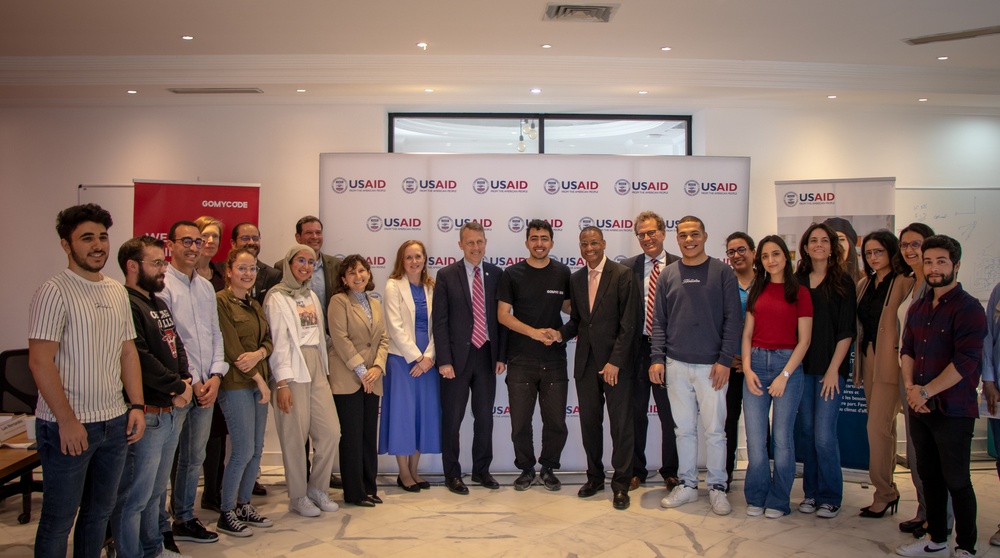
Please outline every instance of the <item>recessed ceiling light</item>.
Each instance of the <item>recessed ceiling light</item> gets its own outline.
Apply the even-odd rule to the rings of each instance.
[[[838,97],[835,95],[828,95],[827,98],[830,99],[835,99]]]
[[[421,50],[426,50],[428,46],[429,45],[425,42],[420,42],[416,44],[417,47],[423,49]]]
[[[552,46],[551,44],[543,44],[542,43],[541,48],[545,49],[549,49],[553,47]]]
[[[194,39],[194,37],[189,35],[181,36],[182,40],[190,41]]]
[[[926,98],[920,98],[919,97],[918,102],[926,102],[929,100]]]
[[[943,60],[947,60],[950,58],[947,56],[939,56],[938,55],[937,60],[945,61]]]
[[[303,93],[307,91],[304,89],[297,89],[296,92],[301,93]]]
[[[128,90],[127,93],[130,94],[137,94],[137,91],[135,90]]]
[[[428,88],[424,90],[426,92],[431,93],[429,92],[434,92],[434,89]]]
[[[532,93],[535,94],[539,94],[543,91],[539,88],[533,88],[529,91]]]
[[[661,46],[661,51],[671,51],[672,49],[671,47],[667,46],[663,46],[662,48]]]
[[[648,91],[642,90],[637,92],[640,95],[644,95],[648,94]]]

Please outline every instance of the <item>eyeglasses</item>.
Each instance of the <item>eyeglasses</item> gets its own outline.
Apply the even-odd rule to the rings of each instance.
[[[316,260],[312,259],[308,259],[301,257],[292,260],[292,262],[297,263],[300,265],[309,266],[315,266]]]
[[[245,243],[252,241],[255,242],[259,242],[262,238],[258,235],[243,235],[238,237],[238,240]]]
[[[204,240],[200,238],[185,237],[180,239],[173,241],[182,244],[185,248],[189,248],[193,245],[199,248],[204,244]]]
[[[243,273],[257,273],[259,269],[257,266],[238,265],[234,267],[238,272]]]
[[[874,249],[870,250],[866,250],[863,255],[867,258],[876,257],[880,257],[887,251],[884,249]]]
[[[166,261],[158,259],[158,260],[147,261],[145,260],[137,260],[141,263],[149,264],[159,269],[168,267],[168,264]]]
[[[745,246],[741,246],[735,249],[729,249],[726,251],[726,255],[731,258],[736,254],[743,255],[747,254],[748,248]]]
[[[912,248],[917,251],[922,245],[922,240],[916,240],[909,242],[899,242],[899,246],[901,250],[907,250],[908,248]]]
[[[641,231],[636,233],[635,235],[638,239],[642,240],[648,238],[654,238],[657,233],[661,231],[657,230],[653,230],[651,231]]]

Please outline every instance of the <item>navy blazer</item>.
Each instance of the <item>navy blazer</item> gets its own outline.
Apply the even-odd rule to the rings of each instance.
[[[571,304],[570,320],[559,329],[564,341],[577,336],[574,372],[574,378],[580,378],[588,371],[599,371],[608,363],[616,365],[623,374],[632,369],[635,332],[635,309],[639,297],[635,296],[633,272],[628,268],[609,259],[605,263],[595,297],[594,307],[590,309],[588,279],[589,269],[586,265],[573,273],[570,280]]]
[[[437,366],[450,365],[454,367],[456,375],[462,374],[472,347],[473,314],[471,291],[464,258],[443,268],[437,273],[433,295],[434,307],[432,314],[434,342]],[[491,350],[491,366],[495,368],[497,362],[506,362],[507,328],[499,324],[497,314],[497,291],[502,271],[498,266],[482,262],[487,327]]]
[[[646,302],[646,291],[644,287],[644,270],[645,260],[649,257],[642,253],[624,260],[620,263],[632,270],[634,279],[634,290],[637,294],[638,303],[636,305],[636,324],[635,341],[637,347],[644,333]],[[659,271],[663,273],[665,267],[680,259],[679,257],[670,253],[665,251],[665,259],[666,265]]]

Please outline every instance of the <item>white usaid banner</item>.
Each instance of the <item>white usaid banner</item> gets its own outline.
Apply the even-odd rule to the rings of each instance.
[[[786,242],[793,255],[797,253],[801,236],[813,222],[821,222],[831,218],[841,218],[839,227],[852,227],[855,238],[849,258],[853,259],[863,275],[863,264],[860,259],[862,238],[870,232],[883,228],[894,232],[895,210],[895,178],[864,178],[860,179],[789,181],[776,181],[778,232]],[[838,424],[838,433],[842,468],[868,470],[869,450],[866,432],[867,424],[867,411],[863,390],[854,386],[850,379],[842,396]],[[853,371],[854,346],[849,356]],[[807,257],[804,253],[797,257]]]
[[[330,254],[361,253],[370,262],[378,292],[382,292],[399,246],[408,239],[418,239],[426,243],[431,273],[462,258],[457,232],[466,221],[481,222],[489,239],[486,260],[503,268],[525,259],[525,223],[536,218],[548,221],[555,231],[552,257],[576,270],[584,265],[577,244],[580,229],[591,224],[604,230],[608,257],[619,261],[640,251],[632,230],[634,217],[643,210],[654,210],[664,218],[668,226],[667,251],[678,252],[671,232],[683,215],[696,215],[704,221],[709,235],[708,254],[724,259],[724,239],[730,232],[747,230],[749,159],[732,157],[666,157],[545,155],[514,155],[322,154],[320,161],[320,216],[325,224],[325,245]],[[494,411],[494,472],[515,472],[506,386],[500,377]],[[561,461],[563,471],[584,471],[587,465],[581,442],[575,389],[571,380],[566,412],[570,435]],[[660,437],[655,408],[650,407],[651,424],[647,453],[649,469],[659,468]],[[468,466],[471,452],[471,414],[463,421],[462,462]],[[441,472],[440,456],[427,456],[425,470]],[[395,471],[395,459],[381,457],[380,471]],[[610,466],[611,443],[606,434],[605,465]],[[540,419],[535,415],[536,448],[540,446]],[[568,348],[571,379],[573,346]]]

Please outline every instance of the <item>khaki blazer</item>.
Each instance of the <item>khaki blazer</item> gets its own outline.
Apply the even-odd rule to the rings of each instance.
[[[915,282],[915,278],[895,274],[879,318],[879,328],[875,344],[874,382],[898,385],[900,380],[899,347],[899,328],[897,311],[902,301],[909,293]],[[863,368],[865,352],[861,347],[861,341],[863,337],[863,327],[859,320],[857,337],[855,344],[855,383],[859,385],[860,372]],[[859,303],[866,289],[871,282],[871,277],[864,277],[858,282],[857,297]]]
[[[333,394],[353,394],[363,387],[361,380],[353,369],[359,364],[363,364],[368,368],[379,366],[384,377],[388,348],[388,341],[381,302],[373,297],[368,297],[372,312],[372,320],[370,324],[363,307],[352,292],[335,294],[331,299],[328,309],[328,320],[332,345],[329,361],[329,379]],[[382,396],[382,376],[374,383],[374,394]]]

